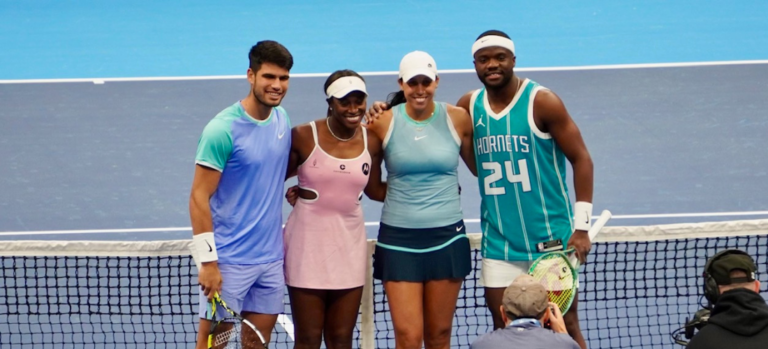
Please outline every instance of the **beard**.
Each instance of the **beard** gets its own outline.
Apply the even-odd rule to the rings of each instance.
[[[254,89],[253,88],[252,93],[252,94],[258,103],[268,107],[275,107],[279,106],[282,101],[282,96],[277,102],[273,102],[264,97],[264,93],[259,93]]]
[[[501,72],[502,76],[501,80],[493,82],[488,82],[487,77],[478,73],[478,77],[486,88],[496,90],[502,89],[508,86],[513,79],[513,75],[511,71],[509,72]]]

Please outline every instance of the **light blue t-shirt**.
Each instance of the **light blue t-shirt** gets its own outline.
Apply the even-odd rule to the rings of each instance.
[[[283,258],[282,220],[282,197],[291,141],[291,125],[285,110],[276,106],[267,119],[260,121],[247,115],[241,104],[237,102],[224,110],[211,120],[205,128],[199,141],[196,157],[197,164],[221,171],[221,178],[217,189],[210,200],[215,240],[219,258],[218,263],[248,265],[274,262]]]
[[[382,223],[396,227],[417,229],[443,227],[460,221],[463,217],[460,203],[457,171],[461,141],[454,128],[444,103],[436,103],[434,113],[429,119],[422,121],[414,121],[405,113],[405,104],[401,104],[393,108],[392,123],[383,144],[388,187],[381,218]]]

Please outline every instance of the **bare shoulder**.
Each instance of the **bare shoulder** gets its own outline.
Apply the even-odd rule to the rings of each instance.
[[[537,93],[534,99],[533,116],[537,127],[543,132],[552,132],[565,127],[576,126],[560,97],[552,91],[548,89],[540,89]]]
[[[381,114],[375,122],[365,125],[365,126],[369,132],[369,135],[373,134],[379,138],[377,139],[384,139],[385,136],[390,126],[393,114],[391,109],[383,112]]]
[[[467,124],[470,128],[472,125],[471,117],[469,113],[466,109],[448,104],[446,104],[447,113],[452,120],[455,126],[459,126],[463,129]]]
[[[447,114],[457,132],[463,136],[471,136],[473,129],[473,123],[471,117],[467,111],[463,108],[447,104],[446,103]]]
[[[312,128],[310,124],[313,122],[307,122],[309,123],[304,123],[296,126],[292,128],[292,136],[296,136],[301,138],[305,138],[307,136],[312,137]],[[316,123],[318,122],[316,121],[312,121]]]
[[[469,111],[470,106],[471,98],[475,90],[473,90],[466,93],[461,97],[460,98],[457,103],[456,106],[463,109],[467,111]]]
[[[448,113],[451,117],[452,118],[459,120],[465,119],[469,119],[470,116],[467,110],[463,108],[449,104],[446,104],[446,108]]]
[[[317,124],[325,119],[321,119],[310,122],[301,124],[296,126],[292,128],[291,134],[292,138],[292,147],[296,149],[311,147],[314,147],[314,138],[311,123],[313,122]]]
[[[368,128],[367,134],[368,150],[373,153],[378,153],[380,150],[382,146],[382,138],[378,136],[375,132],[371,132]]]
[[[371,131],[369,127],[366,127],[364,124],[364,128],[368,129],[367,134],[369,144],[377,142],[381,143],[379,142],[383,141],[381,139],[376,133],[372,132]]]
[[[550,115],[554,113],[556,114],[560,111],[564,110],[564,105],[561,99],[556,93],[551,90],[545,88],[541,88],[536,94],[534,100],[534,109],[538,115]]]

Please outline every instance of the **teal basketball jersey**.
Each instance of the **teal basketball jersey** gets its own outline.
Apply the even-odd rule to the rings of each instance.
[[[488,103],[485,88],[472,93],[470,111],[474,125],[474,142],[481,202],[482,254],[484,258],[512,261],[530,261],[541,255],[536,244],[560,238],[565,246],[573,231],[572,220],[572,210],[566,183],[566,158],[551,136],[537,128],[533,119],[533,103],[536,93],[545,88],[534,82],[526,79],[509,105],[498,114],[494,113]]]

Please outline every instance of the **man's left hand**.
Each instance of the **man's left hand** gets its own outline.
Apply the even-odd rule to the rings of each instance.
[[[568,249],[573,248],[575,249],[575,253],[581,265],[586,264],[587,258],[591,248],[591,242],[588,235],[587,231],[577,230],[572,235],[568,242],[567,247]]]

